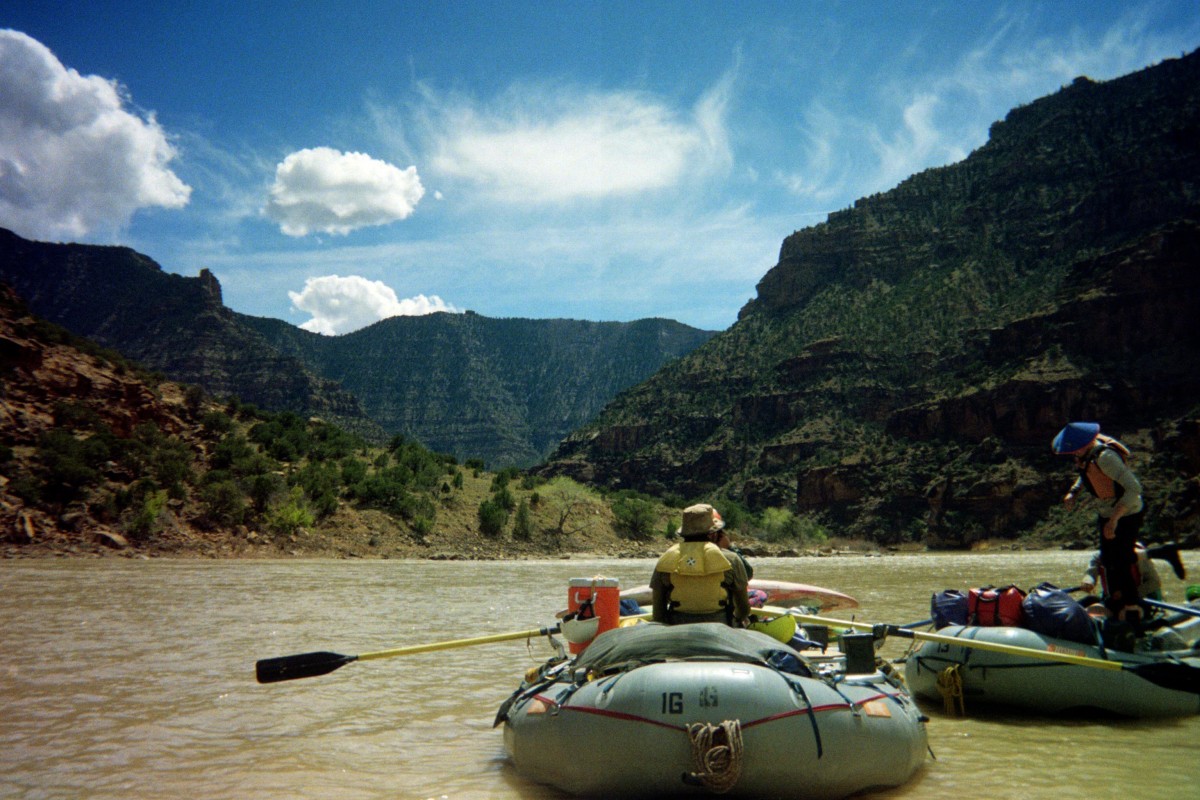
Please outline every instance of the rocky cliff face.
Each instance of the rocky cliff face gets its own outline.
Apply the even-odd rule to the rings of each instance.
[[[339,337],[317,336],[277,321],[242,318],[282,352],[294,353],[321,376],[334,380],[361,399],[368,414],[386,430],[414,436],[436,451],[483,458],[491,465],[531,465],[541,460],[571,431],[589,421],[618,393],[650,376],[668,361],[688,353],[713,335],[669,320],[649,319],[627,323],[566,320],[495,319],[469,313],[389,318],[364,329]]]
[[[298,360],[278,352],[261,337],[238,323],[233,313],[223,306],[219,281],[206,269],[195,279],[164,272],[154,261],[128,248],[31,242],[0,228],[0,279],[10,284],[37,315],[124,354],[128,358],[179,381],[197,384],[216,397],[235,397],[263,408],[321,416],[362,434],[382,436],[363,411],[357,399],[331,381],[317,377]]]
[[[175,380],[195,384],[217,397],[235,397],[264,409],[317,416],[379,443],[399,433],[462,459],[481,457],[489,466],[530,465],[545,457],[564,436],[589,420],[620,391],[647,378],[667,362],[691,351],[714,334],[662,319],[600,323],[569,320],[491,319],[475,314],[393,318],[342,337],[317,336],[280,321],[240,315],[223,306],[220,284],[207,269],[194,279],[166,273],[154,261],[127,248],[33,243],[0,229],[0,279],[11,283],[36,314],[111,348]]]
[[[779,263],[759,282],[757,299],[744,311],[802,307],[821,289],[833,283],[862,287],[875,280],[895,283],[932,262],[989,258],[1009,265],[1018,272],[1044,271],[1046,264],[1072,260],[1082,253],[1103,252],[1167,221],[1194,214],[1197,190],[1183,177],[1200,172],[1200,126],[1197,121],[1199,57],[1196,53],[1102,85],[1081,77],[1058,93],[1015,110],[993,125],[988,143],[959,164],[927,171],[907,179],[892,191],[857,201],[852,209],[831,214],[827,223],[794,233],[782,244]]]
[[[1070,475],[1049,454],[1048,443],[1059,426],[1072,419],[1095,419],[1134,446],[1153,509],[1152,528],[1165,536],[1191,525],[1200,512],[1195,433],[1200,407],[1194,355],[1198,345],[1200,179],[1200,54],[1193,54],[1105,84],[1080,78],[1057,94],[1015,110],[993,127],[989,142],[958,165],[927,171],[785,239],[779,259],[733,327],[605,409],[599,420],[566,440],[546,468],[605,484],[694,497],[727,494],[750,505],[795,507],[844,532],[888,542],[920,540],[953,546],[1049,526],[1078,527],[1086,514],[1067,521],[1050,512]]]

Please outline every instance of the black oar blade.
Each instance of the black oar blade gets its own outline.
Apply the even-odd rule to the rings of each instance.
[[[322,651],[260,660],[256,663],[256,676],[259,683],[270,683],[318,676],[326,674],[356,660],[357,656],[349,656],[331,652]]]
[[[1145,664],[1132,667],[1132,671],[1140,677],[1146,680],[1168,689],[1196,694],[1200,694],[1200,668],[1185,663],[1165,661]]]

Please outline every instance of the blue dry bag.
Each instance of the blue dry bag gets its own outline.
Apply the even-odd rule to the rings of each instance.
[[[1029,629],[1047,636],[1081,643],[1094,644],[1096,640],[1095,629],[1085,608],[1066,592],[1050,583],[1042,583],[1028,593],[1022,602],[1026,625]]]
[[[935,624],[935,628],[940,629],[949,625],[955,625],[966,626],[968,616],[968,596],[964,591],[953,589],[949,589],[934,593],[931,598],[931,615]]]

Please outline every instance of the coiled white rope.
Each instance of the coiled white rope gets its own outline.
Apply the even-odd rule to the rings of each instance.
[[[694,723],[688,726],[694,771],[688,775],[699,781],[712,792],[719,794],[727,792],[735,786],[741,774],[743,763],[743,746],[739,720],[727,720],[717,725],[706,723]]]

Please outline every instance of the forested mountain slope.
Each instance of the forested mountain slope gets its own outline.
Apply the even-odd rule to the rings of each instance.
[[[1194,53],[1103,84],[1082,77],[1053,95],[1014,110],[991,128],[989,142],[958,164],[926,171],[784,239],[778,264],[766,274],[733,327],[612,403],[596,421],[567,439],[544,469],[594,482],[689,498],[726,495],[754,508],[782,506],[800,509],[842,532],[888,542],[920,540],[954,546],[1042,527],[1078,527],[1088,515],[1066,519],[1053,510],[1068,476],[1068,466],[1050,457],[1049,442],[1056,430],[1070,419],[1094,419],[1132,445],[1151,500],[1151,532],[1167,535],[1192,525],[1200,512],[1200,373],[1196,369],[1200,328],[1200,55]]]

